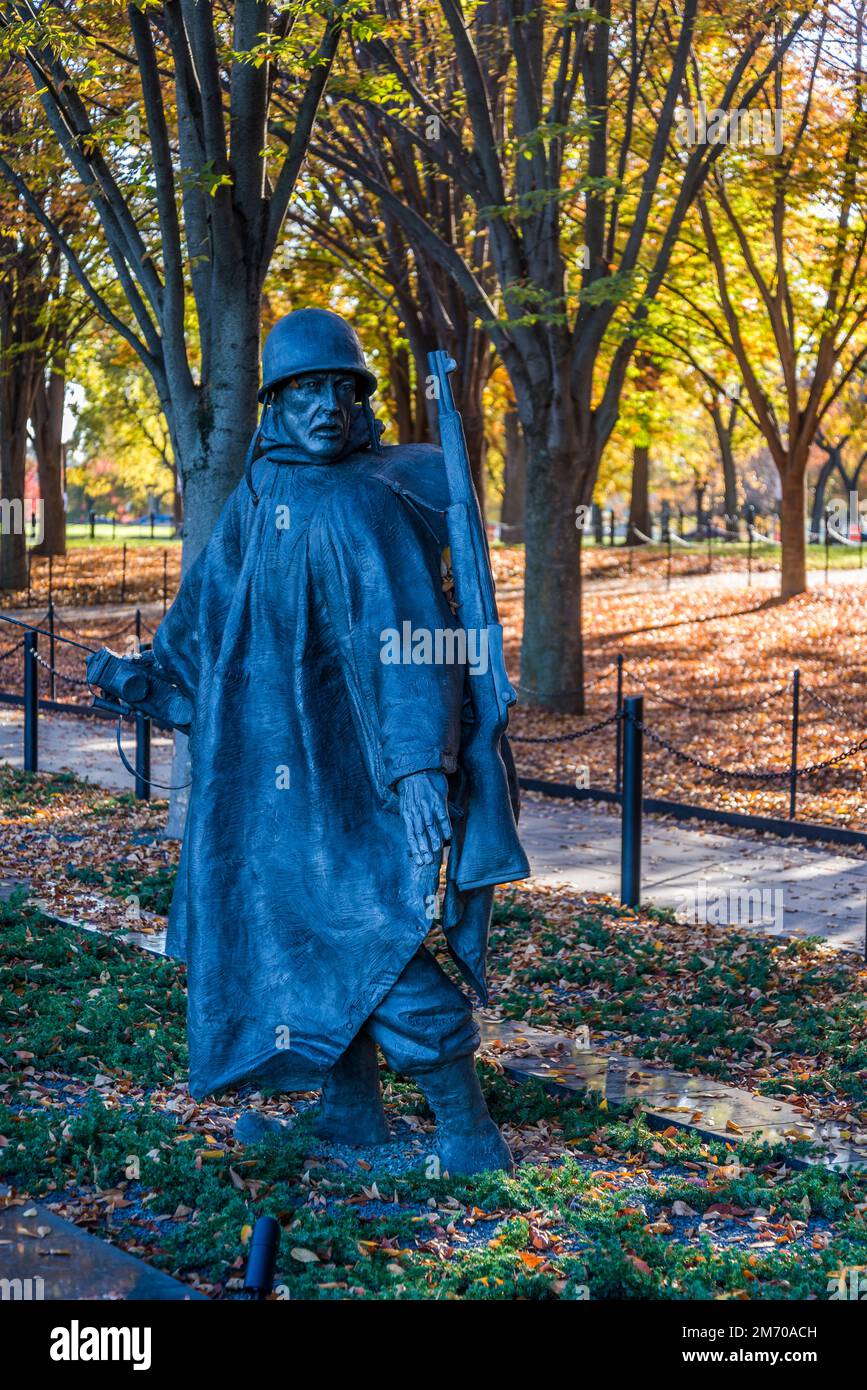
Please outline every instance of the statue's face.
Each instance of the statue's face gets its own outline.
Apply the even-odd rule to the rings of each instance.
[[[347,443],[357,390],[355,378],[350,374],[335,372],[315,372],[292,378],[277,393],[274,406],[277,422],[286,441],[317,461],[328,462],[338,457]]]

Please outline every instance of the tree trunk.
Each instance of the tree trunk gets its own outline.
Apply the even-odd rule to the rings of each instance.
[[[33,552],[40,555],[66,555],[66,517],[63,493],[63,448],[62,437],[65,391],[65,373],[51,369],[47,379],[41,374],[37,383],[31,415],[38,468],[39,487],[42,506],[42,539]]]
[[[170,464],[173,482],[172,489],[172,513],[176,531],[180,532],[183,522],[183,499],[178,470],[173,458]]]
[[[0,590],[24,590],[27,584],[26,521],[24,498],[24,485],[26,450],[26,435],[24,431],[8,431],[0,422],[0,500],[3,504],[3,513],[0,519]]]
[[[526,447],[517,410],[508,410],[504,420],[505,443],[504,454],[504,487],[501,514],[501,520],[504,526],[514,528],[504,539],[522,541],[526,506]]]
[[[214,351],[214,362],[210,385],[199,392],[198,408],[191,413],[169,402],[162,402],[171,435],[173,452],[182,479],[184,520],[182,577],[186,575],[210,537],[226,501],[243,476],[246,453],[256,427],[259,374],[259,302],[244,294],[234,303],[223,304],[220,335]],[[182,838],[190,792],[182,785],[190,780],[189,739],[176,731],[172,766],[170,806],[166,829],[169,838]]]
[[[705,523],[705,497],[707,489],[707,483],[695,483],[694,485],[696,528],[700,536],[703,532]]]
[[[737,486],[734,459],[730,435],[725,434],[720,440],[723,471],[724,491],[724,504],[726,516],[726,529],[732,533],[724,538],[733,542],[737,539],[738,521]]]
[[[637,443],[633,450],[633,460],[632,483],[627,544],[633,545],[645,543],[634,531],[640,531],[645,536],[651,536],[651,525],[649,505],[649,446]]]
[[[719,400],[715,400],[709,408],[716,433],[722,467],[724,490],[724,505],[727,521],[726,529],[737,532],[737,485],[733,445],[733,433],[737,410],[736,406],[729,406],[728,419],[724,415]],[[734,541],[737,537],[733,535],[724,539]]]
[[[483,519],[486,515],[486,451],[485,420],[479,408],[467,410],[465,407],[462,417],[472,477]]]
[[[788,459],[781,475],[782,498],[780,511],[782,551],[781,576],[781,598],[785,600],[807,591],[805,528],[805,469],[792,459]]]
[[[589,458],[591,444],[577,449],[573,441],[558,437],[552,428],[553,439],[535,441],[532,431],[526,431],[527,451],[526,561],[524,597],[524,623],[521,662],[521,697],[525,702],[559,712],[584,713],[583,656],[581,617],[581,529],[575,525],[576,477],[595,477],[595,459]]]
[[[42,364],[42,356],[29,282],[19,268],[17,281],[13,262],[4,264],[5,275],[0,285],[0,508],[0,590],[25,590],[27,583],[26,517],[24,498],[28,424],[35,387]],[[0,239],[0,251],[8,254],[11,238],[4,233]]]
[[[0,590],[24,590],[27,585],[26,520],[24,494],[29,406],[32,395],[32,378],[23,361],[19,369],[11,362],[0,380],[0,501],[4,505],[0,520]]]
[[[414,443],[415,431],[413,405],[413,393],[409,367],[409,354],[405,348],[397,348],[389,359],[390,386],[395,405],[395,419],[398,435],[398,441],[401,445]]]
[[[257,423],[259,374],[259,302],[246,291],[234,296],[225,295],[215,302],[214,316],[221,329],[213,348],[213,365],[209,384],[199,389],[194,409],[188,409],[185,400],[162,402],[171,435],[174,458],[178,462],[183,494],[184,532],[182,571],[185,575],[207,542],[227,499],[243,475],[246,453]]]

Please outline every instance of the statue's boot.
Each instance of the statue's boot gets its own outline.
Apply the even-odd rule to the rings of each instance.
[[[279,1140],[288,1138],[291,1128],[291,1123],[267,1117],[256,1111],[249,1110],[242,1113],[236,1122],[233,1133],[236,1141],[246,1145],[257,1143],[267,1138]]]
[[[378,1061],[375,1043],[365,1034],[359,1033],[334,1066],[323,1085],[321,1103],[314,1122],[314,1132],[321,1138],[358,1147],[369,1147],[387,1143],[390,1138],[381,1096]]]
[[[477,1075],[473,1056],[466,1056],[416,1076],[412,1079],[425,1096],[436,1118],[435,1145],[443,1169],[451,1175],[465,1175],[494,1170],[514,1171],[514,1161],[510,1150],[489,1114]]]
[[[370,1147],[388,1143],[390,1136],[382,1103],[376,1047],[369,1037],[359,1033],[334,1066],[323,1085],[321,1102],[315,1113],[313,1128],[319,1138],[358,1147]],[[256,1111],[247,1111],[240,1116],[234,1128],[234,1139],[245,1144],[257,1143],[267,1138],[278,1141],[288,1139],[292,1123],[268,1117]]]

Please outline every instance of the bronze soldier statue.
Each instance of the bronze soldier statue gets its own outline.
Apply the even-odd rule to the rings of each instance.
[[[528,868],[516,834],[517,783],[503,731],[512,692],[505,677],[487,556],[472,488],[456,501],[439,449],[428,446],[383,447],[369,401],[376,385],[352,326],[328,310],[302,308],[277,322],[263,350],[262,418],[240,482],[155,637],[153,661],[191,705],[192,788],[167,944],[188,966],[191,1093],[197,1097],[253,1082],[290,1091],[323,1088],[315,1130],[322,1137],[368,1147],[389,1138],[378,1080],[377,1047],[391,1068],[416,1082],[436,1115],[436,1148],[443,1168],[454,1174],[512,1167],[511,1154],[487,1111],[474,1066],[479,1035],[467,994],[451,981],[424,943],[435,915],[445,846],[449,846],[441,919],[446,943],[463,978],[485,1002],[485,952],[494,883],[526,877]],[[236,1136],[249,1143],[277,1125],[250,1111],[239,1119]],[[442,557],[451,544],[458,616],[444,591]],[[467,614],[488,625],[468,660]],[[459,418],[451,414],[451,448],[460,450]],[[409,639],[395,659],[394,635]]]

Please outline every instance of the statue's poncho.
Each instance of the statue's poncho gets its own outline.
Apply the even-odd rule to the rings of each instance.
[[[242,482],[227,502],[208,544],[188,574],[154,641],[158,661],[194,702],[193,781],[168,941],[168,951],[188,962],[190,1090],[197,1097],[249,1081],[291,1090],[317,1087],[394,982],[430,929],[440,866],[416,866],[410,855],[394,785],[401,776],[431,768],[454,773],[459,760],[465,670],[450,664],[385,664],[381,659],[383,630],[456,628],[441,582],[442,511],[436,505],[442,466],[439,451],[424,446],[360,452],[331,465],[282,463],[267,455],[254,469],[258,506]],[[484,997],[484,956],[492,890],[459,895],[451,883],[446,900],[447,940],[466,977]]]

